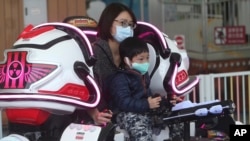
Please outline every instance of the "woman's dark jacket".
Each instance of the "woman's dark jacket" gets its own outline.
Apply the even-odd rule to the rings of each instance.
[[[98,109],[102,111],[102,110],[107,108],[107,102],[109,99],[109,95],[105,90],[105,84],[106,80],[109,75],[114,73],[118,69],[114,63],[112,53],[108,44],[108,42],[99,38],[93,43],[93,50],[96,61],[93,67],[94,78],[98,84],[102,94],[101,95],[101,101],[99,105],[98,104]]]
[[[101,88],[103,88],[103,87],[105,80],[107,77],[108,76],[114,72],[118,69],[115,65],[113,59],[112,53],[109,46],[107,41],[101,39],[97,39],[93,44],[93,49],[95,58],[97,59],[93,67],[93,70],[95,79]]]
[[[151,91],[149,87],[150,83],[150,78],[148,74],[142,75],[138,72],[134,70],[130,69],[126,69],[128,70],[120,70],[115,73],[112,77],[109,83],[109,91],[111,95],[112,99],[111,103],[110,104],[111,109],[115,112],[119,112],[123,111],[128,112],[145,113],[149,111],[150,110],[149,105],[147,98],[152,95]]]

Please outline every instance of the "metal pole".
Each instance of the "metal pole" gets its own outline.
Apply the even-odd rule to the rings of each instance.
[[[165,15],[165,5],[164,2],[161,6],[161,21],[162,25],[161,23],[162,29],[162,30],[165,34],[166,33],[165,29],[166,25],[164,24],[166,24],[165,19],[166,18]]]
[[[3,122],[2,115],[2,111],[4,110],[0,109],[0,121],[1,119],[0,124],[0,140],[3,136],[3,127],[2,124],[3,126],[2,120]]]
[[[207,49],[208,51],[207,46],[207,21],[208,15],[207,11],[208,13],[207,6],[207,0],[202,0],[202,40],[203,38],[202,43],[202,48],[203,58],[203,62],[205,62],[205,66],[206,66],[207,56],[207,52],[208,54]],[[207,69],[207,67],[204,68]]]
[[[231,1],[231,5],[232,11],[231,9],[232,13],[233,16],[232,17],[232,25],[234,26],[238,25],[236,23],[236,11],[235,7],[236,3],[234,0]]]
[[[141,20],[144,21],[144,0],[140,0],[140,10]]]

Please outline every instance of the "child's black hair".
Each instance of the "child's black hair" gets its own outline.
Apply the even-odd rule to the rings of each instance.
[[[145,52],[149,52],[149,50],[147,46],[147,43],[141,39],[137,37],[129,37],[127,38],[120,43],[119,50],[120,55],[121,59],[121,66],[124,67],[124,61],[123,61],[125,57],[128,57],[130,60],[135,56],[141,53]]]

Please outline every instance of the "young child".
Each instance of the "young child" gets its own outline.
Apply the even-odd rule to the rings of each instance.
[[[122,69],[119,70],[113,75],[109,85],[109,89],[112,99],[111,110],[117,114],[116,121],[119,127],[126,130],[128,133],[131,141],[152,141],[152,123],[151,118],[148,114],[151,109],[158,108],[162,99],[161,96],[156,97],[152,99],[152,94],[149,87],[150,83],[150,78],[148,73],[149,63],[149,51],[146,43],[140,39],[136,37],[127,37],[124,41],[120,43],[119,49],[121,64]]]

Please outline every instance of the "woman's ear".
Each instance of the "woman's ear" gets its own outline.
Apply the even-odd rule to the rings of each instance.
[[[131,62],[128,57],[124,57],[124,61],[127,66],[131,67]]]

